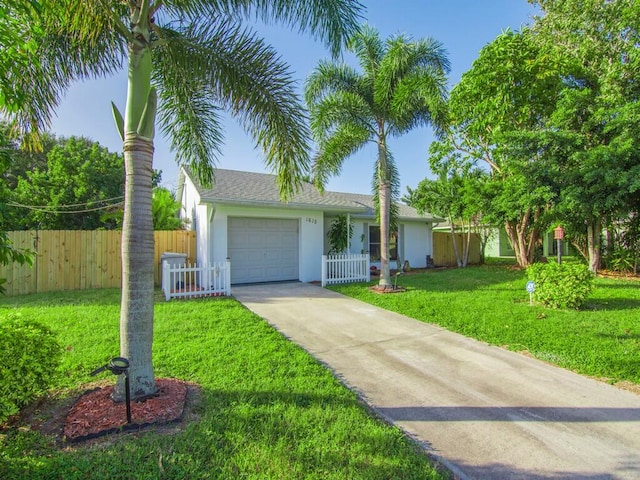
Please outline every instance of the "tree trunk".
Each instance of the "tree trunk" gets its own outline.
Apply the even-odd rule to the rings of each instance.
[[[456,262],[457,267],[461,267],[461,263],[459,251],[457,243],[457,240],[455,232],[455,228],[453,218],[449,217],[450,228],[450,232],[452,239],[452,244],[454,251]]]
[[[125,202],[122,235],[122,294],[120,324],[120,355],[128,359],[130,363],[129,374],[132,399],[147,397],[156,393],[156,389],[152,361],[152,355],[154,304],[153,290],[154,286],[154,237],[151,210],[153,145],[151,141],[128,134],[124,141],[125,181]],[[124,379],[119,379],[114,396],[118,399],[124,398]]]
[[[600,265],[601,251],[601,235],[602,223],[600,219],[596,218],[587,225],[587,241],[589,268],[592,273],[597,273]]]
[[[533,215],[533,221],[531,217],[531,211],[529,210],[516,222],[505,221],[505,230],[515,254],[517,263],[520,267],[525,268],[533,263],[536,243],[539,235],[537,229],[533,227],[540,214],[540,210],[537,208]]]
[[[470,251],[471,237],[471,227],[470,222],[467,227],[464,227],[464,221],[463,223],[463,229],[466,228],[466,242],[464,246],[463,259],[463,264],[462,266],[466,268],[468,266],[469,260]]]
[[[390,236],[390,213],[391,191],[391,186],[389,182],[381,179],[379,183],[379,191],[378,191],[380,207],[380,227],[381,269],[379,281],[379,286],[385,288],[391,288],[390,263],[389,236]]]
[[[484,266],[486,259],[486,247],[490,238],[492,234],[489,228],[482,227],[476,232],[479,238],[480,246],[480,264]]]
[[[519,224],[512,224],[509,222],[505,222],[505,229],[515,254],[517,263],[520,267],[525,268],[532,263],[529,257],[530,250],[528,246],[527,238]]]
[[[139,12],[132,12],[132,27],[133,39],[129,45],[128,82],[127,101],[123,127],[125,174],[125,200],[122,237],[122,293],[120,323],[120,354],[130,361],[129,374],[131,395],[132,399],[141,399],[157,393],[152,363],[153,323],[154,317],[154,242],[152,212],[152,178],[153,144],[156,103],[155,90],[151,88],[151,20],[149,16],[150,0],[142,0],[139,5]],[[113,397],[118,400],[124,398],[124,379],[120,375]]]
[[[505,224],[505,230],[511,246],[514,251],[517,264],[525,269],[530,264],[527,255],[526,242],[524,237],[520,233],[521,230],[517,228],[517,224],[507,221]]]
[[[391,181],[388,155],[385,135],[384,132],[384,124],[379,125],[380,131],[378,141],[378,153],[377,170],[376,172],[378,185],[378,189],[380,228],[381,269],[378,286],[386,289],[392,287],[390,272],[390,254],[389,245],[390,233],[392,185]]]

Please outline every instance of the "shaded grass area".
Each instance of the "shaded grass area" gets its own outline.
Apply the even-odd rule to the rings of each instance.
[[[485,266],[432,271],[400,277],[398,284],[407,288],[405,293],[381,296],[355,284],[331,287],[335,291],[425,322],[432,323],[473,338],[516,351],[525,351],[542,360],[588,375],[615,381],[640,382],[640,281],[625,279],[596,279],[595,287],[586,304],[581,310],[555,310],[529,304],[529,295],[525,289],[527,280],[525,271],[503,266]]]
[[[201,419],[180,432],[168,435],[150,431],[134,435],[115,436],[113,441],[89,448],[59,449],[52,438],[25,426],[0,430],[0,479],[129,479],[133,478],[202,479],[220,478],[391,479],[438,479],[446,477],[434,469],[422,451],[399,431],[371,415],[354,394],[339,383],[328,370],[233,299],[218,298],[156,304],[154,362],[157,377],[173,377],[195,382],[202,386],[202,400],[196,408]],[[100,290],[0,298],[0,316],[12,312],[40,321],[53,329],[66,349],[62,367],[56,378],[56,387],[63,395],[93,380],[88,372],[118,354],[119,290]]]

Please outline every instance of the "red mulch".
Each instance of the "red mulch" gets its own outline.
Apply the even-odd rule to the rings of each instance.
[[[396,293],[400,293],[406,291],[405,287],[399,286],[393,287],[395,286],[391,285],[384,287],[378,285],[374,285],[369,287],[369,290],[375,293],[381,294]]]
[[[114,387],[110,386],[94,389],[81,396],[71,408],[66,418],[63,429],[63,435],[69,441],[74,442],[91,439],[109,433],[125,430],[137,430],[150,425],[161,425],[181,420],[184,409],[187,395],[187,383],[176,379],[156,379],[158,395],[141,402],[131,402],[131,413],[132,423],[127,425],[126,408],[125,402],[115,403],[111,397]]]

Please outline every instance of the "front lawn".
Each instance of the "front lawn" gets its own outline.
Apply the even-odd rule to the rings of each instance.
[[[525,271],[503,266],[473,267],[463,269],[438,270],[398,277],[398,284],[407,288],[407,292],[381,295],[355,284],[331,287],[336,291],[375,305],[499,346],[532,355],[542,360],[588,375],[607,379],[612,382],[623,380],[640,384],[640,282],[635,280],[597,278],[594,290],[581,310],[555,310],[529,305],[529,296],[525,288],[527,280]]]
[[[58,448],[53,439],[25,425],[0,430],[0,479],[214,479],[260,478],[313,479],[438,479],[446,477],[435,471],[424,454],[398,430],[373,417],[360,403],[355,394],[345,388],[319,363],[233,299],[207,299],[190,301],[157,302],[156,306],[154,358],[157,377],[173,377],[195,382],[202,386],[202,399],[197,409],[199,420],[180,432],[169,435],[151,431],[114,437],[112,441],[91,447]],[[89,372],[118,354],[119,290],[99,290],[0,298],[0,318],[11,311],[39,321],[54,329],[66,350],[62,367],[56,378],[56,396],[63,397],[92,381]]]

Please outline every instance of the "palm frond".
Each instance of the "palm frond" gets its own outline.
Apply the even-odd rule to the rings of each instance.
[[[350,124],[343,124],[337,129],[319,145],[319,149],[314,158],[312,170],[314,184],[322,191],[330,177],[339,175],[344,159],[355,153],[365,146],[370,138],[369,130],[358,125]]]
[[[390,126],[390,134],[399,135],[405,133],[415,127],[420,126],[432,125],[439,129],[443,129],[447,122],[447,78],[441,70],[426,67],[418,69],[410,74],[403,77],[396,84],[394,94],[391,100],[388,111],[391,119]]]
[[[327,61],[321,61],[318,65],[308,77],[305,83],[305,100],[308,106],[318,102],[329,93],[340,91],[357,92],[362,78],[354,68],[346,64],[337,64]]]
[[[194,131],[206,135],[199,140],[204,145],[197,149],[189,148],[189,142],[197,139],[182,139],[176,144],[181,161],[191,164],[199,164],[201,168],[212,168],[221,138],[219,122],[215,114],[217,108],[227,109],[238,119],[264,153],[267,166],[276,170],[282,196],[287,197],[294,192],[300,178],[308,169],[308,132],[306,113],[295,90],[294,82],[285,63],[280,60],[275,51],[252,33],[227,19],[204,26],[193,26],[184,30],[175,29],[173,36],[167,35],[159,49],[166,51],[164,60],[173,64],[169,73],[164,66],[166,74],[156,77],[163,101],[167,102],[166,96],[176,96],[175,100],[166,105],[177,105],[179,96],[195,101],[198,109],[214,115],[210,120],[196,119],[196,112],[185,112],[185,118],[163,114],[161,122],[166,129],[186,133],[190,130],[176,130],[177,123],[189,119],[194,125],[197,121],[200,127]],[[190,79],[179,79],[180,75],[188,71]]]
[[[336,129],[348,124],[356,126],[369,132],[370,137],[376,136],[375,127],[371,124],[372,114],[370,106],[359,96],[343,91],[338,91],[326,97],[320,102],[311,107],[311,129],[315,139],[321,142],[331,135]]]
[[[203,185],[208,185],[212,182],[214,174],[214,165],[217,159],[224,136],[222,130],[220,110],[218,100],[202,77],[202,73],[195,75],[185,75],[185,63],[191,59],[191,68],[197,72],[205,68],[201,60],[191,57],[201,47],[190,38],[168,28],[162,28],[160,32],[163,41],[153,52],[154,67],[152,81],[159,93],[158,121],[164,135],[170,139],[172,149],[176,152],[176,159],[179,164],[188,165],[197,176]]]
[[[1,73],[7,83],[13,86],[13,103],[1,105],[3,111],[19,132],[41,132],[49,127],[52,114],[72,81],[107,76],[122,68],[126,53],[126,43],[120,32],[112,28],[119,13],[111,8],[107,9],[105,2],[93,1],[90,6],[83,5],[82,10],[85,15],[77,15],[75,21],[68,21],[78,0],[61,0],[57,2],[39,2],[40,8],[23,19],[25,42],[32,47],[19,50],[20,57],[7,69]]]
[[[376,79],[374,97],[377,104],[388,108],[393,98],[398,84],[405,77],[423,75],[440,77],[444,78],[450,67],[446,54],[441,43],[429,38],[414,41],[410,36],[398,35],[387,40],[385,47],[385,55],[380,63],[378,75]]]
[[[361,67],[367,76],[375,78],[379,65],[383,58],[385,53],[384,44],[381,39],[377,30],[367,25],[363,25],[350,39],[347,48],[355,54]]]
[[[195,0],[164,0],[164,4],[167,11],[179,15],[188,15],[191,20],[221,18],[239,20],[254,17],[268,23],[282,23],[303,32],[309,32],[317,39],[321,40],[330,50],[334,56],[338,55],[348,39],[358,30],[363,5],[354,0]]]

